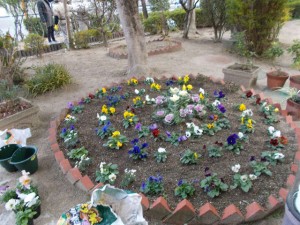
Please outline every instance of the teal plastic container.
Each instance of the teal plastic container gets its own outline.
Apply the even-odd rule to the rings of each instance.
[[[12,156],[10,163],[11,164],[18,168],[19,171],[24,170],[29,173],[32,174],[36,172],[38,168],[38,160],[37,155],[38,149],[34,146],[24,146],[26,147],[21,147],[15,151],[13,155]]]
[[[9,172],[14,172],[18,171],[18,168],[10,163],[12,156],[16,150],[20,148],[22,146],[15,144],[9,144],[0,148],[0,162],[1,166],[7,170]]]

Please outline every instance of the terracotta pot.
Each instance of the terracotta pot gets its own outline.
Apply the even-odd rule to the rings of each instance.
[[[289,116],[290,114],[293,118],[293,120],[300,120],[300,103],[297,103],[293,101],[290,99],[288,99],[287,102],[286,110],[287,110]]]
[[[298,90],[300,90],[300,75],[294,75],[296,76],[291,76],[290,79],[290,87],[295,88]]]
[[[267,85],[269,89],[274,90],[279,89],[283,87],[286,81],[289,77],[288,73],[281,71],[272,71],[267,73]]]

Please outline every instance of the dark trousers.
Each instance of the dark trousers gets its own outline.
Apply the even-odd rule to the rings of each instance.
[[[48,27],[48,32],[47,37],[48,35],[48,40],[49,42],[54,41],[56,41],[54,35],[54,29],[53,25]]]

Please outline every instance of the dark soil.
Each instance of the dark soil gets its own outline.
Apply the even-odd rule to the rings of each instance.
[[[249,163],[250,156],[255,156],[258,161],[262,151],[270,151],[264,142],[268,140],[267,131],[268,125],[264,125],[262,117],[255,102],[255,98],[242,98],[240,92],[235,92],[237,87],[232,84],[221,85],[210,82],[206,77],[200,76],[192,78],[190,82],[194,87],[192,93],[197,93],[201,86],[209,95],[210,102],[214,102],[213,90],[221,90],[226,94],[226,98],[221,102],[227,110],[226,114],[231,123],[231,129],[218,131],[214,136],[203,135],[198,139],[190,139],[175,146],[163,141],[155,141],[152,135],[141,139],[140,143],[148,142],[149,146],[147,150],[149,156],[146,161],[133,161],[128,156],[128,150],[132,147],[129,142],[119,150],[112,150],[102,146],[108,139],[101,140],[96,134],[95,130],[98,126],[96,114],[101,112],[102,105],[107,103],[106,99],[93,99],[91,103],[87,104],[82,114],[74,114],[78,120],[75,125],[75,129],[78,130],[80,142],[77,147],[85,146],[89,151],[89,156],[93,159],[92,163],[85,173],[95,182],[95,173],[99,168],[100,162],[113,163],[118,164],[120,173],[114,185],[118,187],[123,177],[125,168],[138,170],[136,180],[128,189],[138,193],[143,181],[146,181],[149,176],[155,176],[159,174],[163,177],[164,195],[172,209],[182,200],[174,195],[174,191],[180,178],[189,181],[193,181],[196,191],[194,196],[188,199],[197,209],[207,202],[211,202],[220,212],[232,202],[244,212],[247,205],[255,201],[266,207],[268,195],[278,196],[279,189],[285,185],[286,180],[296,147],[294,134],[284,121],[274,125],[276,129],[281,131],[284,136],[288,137],[289,143],[283,151],[285,155],[284,162],[270,168],[273,173],[272,177],[263,175],[253,182],[253,187],[247,194],[238,189],[230,190],[213,199],[206,195],[199,185],[199,181],[205,178],[205,168],[209,167],[211,173],[217,173],[219,178],[223,178],[228,185],[232,184],[233,174],[230,167],[239,163],[241,167],[240,174],[253,173]],[[240,112],[232,107],[242,103],[246,104],[247,108],[251,108],[254,114],[253,119],[257,122],[254,134],[249,134],[249,142],[244,144],[244,149],[239,156],[223,148],[223,156],[219,158],[209,158],[205,145],[213,144],[217,141],[225,143],[229,135],[238,132]],[[130,141],[138,136],[133,126],[125,130],[122,124],[123,112],[132,105],[132,98],[136,96],[133,90],[144,88],[151,98],[156,97],[160,93],[151,91],[148,86],[142,82],[137,86],[129,86],[125,83],[119,84],[122,88],[117,94],[132,93],[130,98],[121,102],[116,108],[117,114],[109,118],[116,130],[120,130]],[[151,118],[154,106],[147,105],[143,108],[135,109],[135,113],[143,125],[149,125],[154,123]],[[202,156],[197,165],[182,165],[179,160],[182,154],[188,148],[196,152]],[[177,125],[168,125],[161,123],[157,123],[161,134],[165,135],[165,131],[177,132],[183,135],[186,129],[185,123]],[[154,154],[160,146],[165,148],[169,154],[166,163],[157,163],[154,158]],[[209,122],[208,116],[211,114],[208,109],[207,116],[203,120],[193,119],[196,124],[200,126]],[[59,145],[66,156],[67,151],[62,142],[58,135]],[[167,91],[165,80],[157,81],[162,84],[162,91]],[[150,200],[154,200],[159,196],[149,196]],[[59,132],[65,126],[63,122],[59,128]]]
[[[15,100],[13,100],[0,103],[0,119],[2,119],[29,108],[33,106],[27,102],[21,101],[18,99]]]
[[[252,72],[256,70],[257,69],[259,68],[257,66],[253,66],[245,64],[243,64],[235,63],[235,64],[228,67],[228,69],[237,70],[247,71]]]

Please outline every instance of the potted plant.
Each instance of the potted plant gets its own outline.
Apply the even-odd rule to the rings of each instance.
[[[33,222],[33,218],[36,213],[37,212],[30,210],[32,209],[26,209],[23,211],[18,211],[16,215],[16,225],[31,225],[35,224]]]
[[[267,85],[269,89],[274,90],[278,89],[283,87],[286,81],[289,77],[289,74],[283,71],[279,68],[276,68],[275,63],[275,59],[280,56],[283,55],[284,51],[280,46],[278,42],[274,42],[269,49],[265,52],[265,56],[272,61],[272,65],[275,70],[271,71],[267,73]]]
[[[256,86],[257,79],[260,68],[257,66],[253,65],[253,57],[256,55],[255,52],[249,50],[245,43],[245,39],[243,31],[234,35],[235,39],[234,50],[241,56],[246,59],[246,62],[241,64],[242,63],[235,63],[235,64],[223,69],[224,76],[224,80],[227,81],[236,83],[245,87],[252,87]]]
[[[295,88],[290,88],[289,91],[289,96],[287,100],[287,104],[286,109],[289,115],[291,115],[293,118],[293,120],[300,120],[300,90],[298,90]]]
[[[288,52],[292,54],[294,56],[293,59],[293,65],[298,69],[300,69],[300,40],[294,40],[294,41],[293,45],[289,48],[288,47]],[[300,88],[300,75],[290,76],[290,87],[293,87],[299,90]]]

